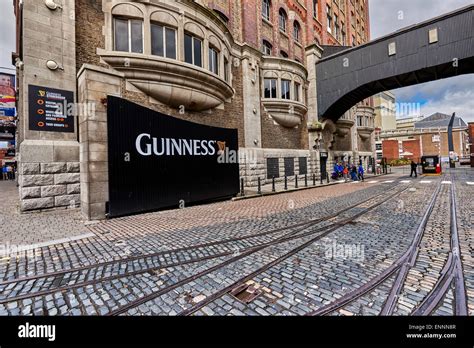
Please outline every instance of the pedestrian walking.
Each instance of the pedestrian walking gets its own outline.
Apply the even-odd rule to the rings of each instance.
[[[345,182],[347,182],[349,177],[349,169],[348,165],[345,165],[343,170],[343,174]]]
[[[2,167],[2,174],[3,180],[8,180],[7,166],[5,165],[3,166]]]
[[[416,163],[412,160],[410,165],[411,167],[411,171],[410,176],[411,178],[414,173],[415,177],[416,179],[417,177],[417,163]]]
[[[364,180],[364,169],[362,164],[360,164],[358,170],[358,176],[359,180],[365,181]]]
[[[350,173],[351,173],[351,179],[354,181],[358,181],[357,174],[357,167],[354,165],[352,165]]]
[[[8,165],[7,168],[7,176],[8,180],[13,180],[13,169],[11,165]]]

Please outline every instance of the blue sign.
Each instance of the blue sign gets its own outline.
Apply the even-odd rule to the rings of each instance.
[[[15,108],[10,108],[0,107],[0,116],[13,117],[15,117],[16,113],[15,110],[16,112]]]

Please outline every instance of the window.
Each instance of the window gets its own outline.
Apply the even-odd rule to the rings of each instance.
[[[199,39],[188,34],[185,34],[185,40],[184,44],[185,52],[185,62],[191,64],[202,67],[202,41]]]
[[[296,20],[294,23],[294,30],[293,34],[294,38],[295,41],[300,42],[301,28],[298,22]]]
[[[280,53],[280,57],[284,58],[288,58],[288,55],[285,51],[281,50]]]
[[[114,42],[116,51],[121,51],[139,53],[143,53],[143,24],[142,20],[132,19],[126,19],[114,18]]]
[[[209,70],[215,74],[218,75],[219,71],[218,67],[219,65],[219,53],[215,48],[209,47]]]
[[[263,42],[263,46],[262,51],[264,55],[271,55],[272,53],[272,46],[268,41],[264,40]]]
[[[301,101],[300,99],[301,91],[300,93],[301,89],[301,84],[296,82],[295,81],[294,88],[294,97],[295,101]]]
[[[267,20],[269,21],[270,20],[271,6],[271,0],[263,0],[262,5],[262,17]]]
[[[330,34],[332,31],[332,21],[331,10],[329,6],[326,7],[327,13],[327,30]]]
[[[229,62],[227,58],[224,58],[224,78],[226,82],[229,82],[230,78],[229,73]]]
[[[313,17],[316,18],[318,17],[318,0],[313,0]]]
[[[284,32],[286,32],[287,22],[287,17],[286,12],[282,9],[280,9],[279,12],[279,29]]]
[[[166,27],[156,24],[151,24],[151,44],[152,54],[158,56],[176,59],[176,30],[171,28]]]
[[[346,43],[346,34],[344,26],[344,24],[345,23],[341,22],[342,31],[341,32],[341,37],[342,45],[345,45]]]
[[[283,80],[282,78],[281,83],[281,99],[290,99],[290,87],[291,81],[289,80]]]
[[[337,40],[338,38],[339,40],[339,29],[338,16],[336,15],[334,15],[334,21],[335,29],[334,34]]]
[[[275,79],[264,79],[264,98],[277,98],[277,80]]]
[[[355,36],[353,34],[352,37],[352,44],[351,42],[352,46],[356,46]]]

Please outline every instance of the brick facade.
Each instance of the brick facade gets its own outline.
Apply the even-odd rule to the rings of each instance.
[[[441,154],[442,157],[449,157],[448,137],[448,133],[445,131],[440,134],[440,142],[433,141],[433,136],[438,136],[438,134],[425,134],[421,135],[422,147],[422,151],[423,155],[436,155]],[[454,152],[461,156],[466,152],[464,139],[465,135],[465,130],[453,130],[453,136]]]
[[[404,158],[409,158],[407,159],[413,160],[417,163],[420,163],[422,154],[421,153],[421,147],[420,140],[418,139],[415,139],[411,140],[403,140],[402,143],[402,148],[403,152],[408,152],[414,154],[410,156],[404,156]]]
[[[382,151],[383,157],[387,159],[388,162],[395,160],[400,158],[399,153],[399,144],[398,140],[384,140],[382,143]]]

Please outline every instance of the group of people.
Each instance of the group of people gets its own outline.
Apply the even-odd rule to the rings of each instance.
[[[355,181],[364,181],[364,169],[362,163],[357,166],[353,164],[344,164],[344,165],[340,162],[334,164],[334,171],[332,175],[333,179],[338,179],[342,178],[346,181],[350,180]]]
[[[3,180],[15,180],[15,169],[12,165],[6,164],[2,166],[2,176]]]

